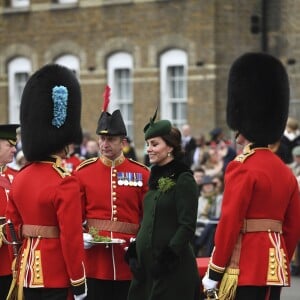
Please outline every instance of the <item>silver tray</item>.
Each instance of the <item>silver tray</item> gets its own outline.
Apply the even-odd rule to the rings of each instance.
[[[113,238],[109,241],[95,241],[93,240],[89,241],[89,243],[94,244],[106,244],[104,245],[111,244],[122,244],[126,242],[124,239]]]

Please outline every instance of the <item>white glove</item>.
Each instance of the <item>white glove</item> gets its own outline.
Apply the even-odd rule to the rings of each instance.
[[[83,294],[75,295],[74,296],[74,300],[81,300],[86,299],[87,295],[87,284],[85,279],[85,292]]]
[[[83,293],[85,294],[75,295],[74,294],[74,299],[77,300],[82,300],[86,298],[87,296],[87,292]]]
[[[131,243],[135,241],[137,239],[133,237],[131,237],[129,241]],[[128,246],[123,248],[125,249],[123,250],[127,251],[128,250]]]
[[[204,289],[207,290],[216,289],[217,285],[218,285],[218,281],[216,281],[209,279],[208,275],[206,274],[208,273],[206,273],[202,280],[202,284]]]
[[[88,233],[83,233],[83,239],[84,245],[84,249],[88,249],[92,247],[93,245],[93,244],[89,242],[93,240],[93,239],[92,235]],[[83,299],[85,298],[76,298],[79,300]]]

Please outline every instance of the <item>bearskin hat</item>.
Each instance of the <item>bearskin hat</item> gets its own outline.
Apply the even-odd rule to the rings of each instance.
[[[21,128],[22,132],[21,137],[23,151],[25,156],[28,161],[35,161],[42,160],[59,151],[69,144],[73,143],[80,144],[82,140],[82,132],[80,120],[81,116],[81,92],[79,83],[74,72],[63,66],[55,64],[48,64],[37,71],[31,76],[25,86],[21,100],[20,114]]]
[[[283,134],[285,128],[288,115],[289,103],[289,82],[287,73],[283,65],[277,58],[265,53],[246,53],[237,59],[233,64],[229,72],[228,87],[227,112],[227,123],[230,128],[241,133],[251,142],[264,145],[276,143]]]

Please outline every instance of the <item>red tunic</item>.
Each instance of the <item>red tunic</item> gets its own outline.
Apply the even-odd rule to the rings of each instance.
[[[142,217],[143,199],[148,188],[147,186],[149,174],[148,168],[136,162],[130,160],[122,156],[113,162],[104,158],[93,158],[86,161],[81,164],[75,173],[75,175],[80,181],[82,188],[82,196],[85,204],[84,219],[92,219],[118,221],[130,223],[139,225]],[[107,280],[130,280],[132,276],[128,266],[124,259],[124,247],[128,245],[130,238],[135,235],[118,232],[108,231],[102,231],[98,234],[114,238],[118,238],[126,240],[126,244],[120,245],[118,244],[107,247],[104,245],[97,245],[85,251],[85,260],[87,277]]]
[[[29,237],[24,239],[23,245],[21,251],[21,263],[23,267],[19,270],[19,284],[23,283],[25,287],[66,288],[71,286],[71,282],[75,285],[84,282],[83,247],[81,214],[80,191],[78,181],[75,177],[69,176],[64,170],[59,167],[59,161],[53,162],[34,162],[22,169],[18,174],[13,183],[7,209],[7,218],[11,219],[17,230],[20,229],[20,225],[31,225],[54,226],[58,228],[60,234],[55,238],[47,238]],[[23,272],[25,264],[27,268],[25,272]],[[25,259],[27,254],[27,249],[29,253],[27,259]]]
[[[63,160],[63,166],[71,173],[73,173],[80,164],[82,161],[82,159],[76,154],[72,154],[72,155],[67,157],[67,158]]]
[[[215,237],[215,248],[211,259],[210,274],[215,273],[217,268],[222,276],[222,269],[228,266],[234,247],[239,235],[244,219],[269,219],[282,221],[283,234],[263,232],[246,233],[242,235],[241,251],[239,265],[240,272],[238,281],[238,285],[243,286],[290,285],[289,263],[300,236],[300,199],[297,181],[289,168],[272,152],[267,148],[257,148],[249,154],[242,154],[228,165],[225,176],[225,188],[220,221],[218,225]]]
[[[0,179],[0,218],[4,218],[8,200],[8,196],[10,189],[11,184],[18,171],[8,167],[5,167],[3,171],[0,174],[1,178]],[[0,276],[8,275],[11,274],[11,269],[12,259],[11,255],[9,251],[9,246],[6,244],[2,243],[2,245],[0,248]],[[4,219],[0,222],[5,222],[5,220]]]

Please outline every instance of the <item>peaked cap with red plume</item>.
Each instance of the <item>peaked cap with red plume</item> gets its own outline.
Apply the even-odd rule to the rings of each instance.
[[[126,136],[127,134],[126,128],[120,110],[116,110],[111,114],[107,112],[108,104],[109,106],[110,96],[110,87],[106,86],[104,94],[103,93],[104,100],[100,117],[98,121],[98,126],[96,132],[96,134],[100,135],[119,136]]]

